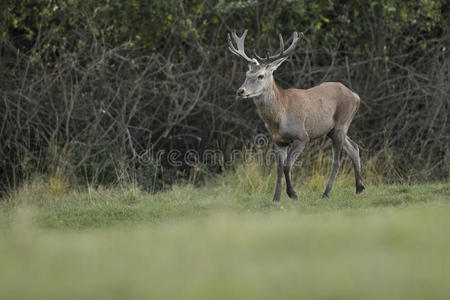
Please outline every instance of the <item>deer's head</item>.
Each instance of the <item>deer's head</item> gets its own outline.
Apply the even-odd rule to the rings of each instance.
[[[256,58],[250,58],[245,54],[244,47],[244,41],[248,30],[245,30],[242,36],[238,37],[235,31],[233,30],[230,37],[228,33],[228,40],[229,50],[233,53],[247,60],[249,64],[249,69],[246,74],[246,78],[244,83],[237,91],[237,96],[243,98],[249,98],[258,96],[264,93],[264,91],[271,87],[273,79],[273,73],[288,57],[293,51],[299,39],[298,33],[294,31],[292,42],[288,49],[284,50],[284,43],[281,34],[279,35],[280,41],[280,52],[272,56],[268,54],[264,59],[255,53]],[[232,36],[237,46],[237,50],[234,46],[231,37]],[[304,33],[299,33],[302,38]]]

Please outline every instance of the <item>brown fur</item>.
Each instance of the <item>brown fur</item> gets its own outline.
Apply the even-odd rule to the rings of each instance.
[[[339,82],[327,82],[315,87],[306,90],[298,89],[283,89],[277,86],[271,73],[268,86],[258,95],[253,98],[259,115],[265,123],[266,127],[270,133],[277,150],[280,154],[276,192],[274,196],[274,201],[278,201],[280,197],[281,181],[281,171],[285,173],[288,195],[292,198],[297,199],[297,195],[293,189],[290,180],[290,168],[311,138],[312,139],[327,136],[332,139],[334,153],[332,173],[323,197],[328,196],[338,171],[340,155],[343,148],[351,157],[355,168],[356,192],[361,192],[364,188],[361,177],[359,155],[359,150],[357,144],[350,140],[347,136],[348,129],[360,105],[360,99],[358,95]],[[247,80],[241,88],[248,94]],[[261,67],[257,69],[253,68],[250,72],[260,72]],[[288,145],[292,145],[291,150],[287,151]]]
[[[294,199],[298,198],[291,184],[290,171],[292,165],[311,139],[327,136],[332,139],[333,151],[333,163],[331,175],[323,196],[328,197],[339,168],[342,148],[351,156],[355,172],[356,190],[357,194],[365,189],[361,177],[359,151],[358,145],[347,136],[348,129],[360,105],[360,99],[358,95],[339,82],[327,82],[309,89],[283,89],[278,87],[273,78],[273,73],[287,58],[290,52],[292,52],[298,40],[298,34],[294,33],[292,44],[285,53],[281,36],[280,41],[281,50],[279,54],[262,60],[251,59],[244,52],[244,41],[247,31],[239,38],[233,30],[232,35],[237,44],[237,50],[233,45],[229,35],[229,48],[231,52],[244,58],[249,62],[249,69],[246,74],[245,82],[237,92],[237,96],[243,98],[253,98],[258,113],[270,133],[277,152],[278,173],[276,188],[273,200],[279,202],[281,190],[281,176],[285,175],[288,196]],[[289,152],[287,146],[291,146]]]

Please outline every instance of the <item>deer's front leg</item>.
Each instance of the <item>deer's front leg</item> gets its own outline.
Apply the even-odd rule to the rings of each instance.
[[[295,200],[298,200],[298,197],[295,191],[292,186],[290,175],[290,171],[292,166],[295,162],[298,157],[303,151],[305,147],[309,141],[309,137],[308,136],[304,136],[304,137],[296,139],[293,142],[292,147],[288,154],[283,168],[286,181],[286,191],[289,197]]]
[[[287,147],[278,146],[275,144],[274,148],[275,148],[277,164],[277,180],[275,192],[273,199],[273,201],[277,202],[280,200],[281,190],[282,181],[283,169],[283,165],[286,158],[287,151]]]

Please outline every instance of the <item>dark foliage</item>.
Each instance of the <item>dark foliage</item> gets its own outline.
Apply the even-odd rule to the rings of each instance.
[[[386,179],[413,178],[420,180],[447,179],[450,167],[450,127],[448,118],[450,106],[449,7],[446,1],[307,1],[155,1],[27,0],[21,1],[3,0],[0,8],[0,190],[13,187],[35,173],[68,178],[82,184],[112,183],[124,180],[137,180],[148,188],[157,188],[181,178],[197,179],[198,174],[213,174],[224,167],[184,160],[181,166],[170,164],[161,155],[175,149],[174,155],[184,158],[192,150],[202,153],[207,149],[219,149],[229,158],[232,150],[249,146],[254,135],[265,131],[250,102],[236,102],[234,92],[244,78],[245,63],[227,51],[226,34],[232,29],[248,28],[247,49],[276,50],[279,31],[287,38],[294,30],[303,31],[306,37],[290,60],[276,73],[280,86],[307,88],[325,81],[341,81],[360,95],[363,103],[349,133],[363,146],[365,157],[382,160],[391,158],[391,170],[386,169]]]

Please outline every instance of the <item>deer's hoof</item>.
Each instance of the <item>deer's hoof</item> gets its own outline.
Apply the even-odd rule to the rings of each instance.
[[[356,192],[357,194],[362,192],[365,188],[366,187],[362,184],[358,185],[356,188]]]
[[[329,198],[329,194],[328,193],[324,193],[322,196],[322,200],[324,198]]]
[[[298,200],[298,197],[295,191],[291,190],[292,191],[287,191],[288,196],[292,199],[294,200]]]

